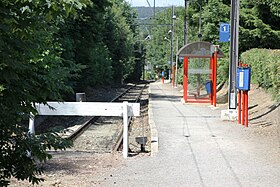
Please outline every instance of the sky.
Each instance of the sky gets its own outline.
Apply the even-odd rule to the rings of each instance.
[[[152,8],[154,5],[154,1],[155,1],[155,3],[156,7],[171,6],[171,5],[178,6],[184,6],[184,0],[127,0],[125,1],[129,2],[133,7],[138,6],[142,6],[149,7],[149,3],[150,4]]]

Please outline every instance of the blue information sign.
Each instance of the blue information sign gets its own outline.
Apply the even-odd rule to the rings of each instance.
[[[237,67],[236,85],[236,88],[240,90],[242,90],[249,91],[250,89],[251,72],[251,68],[247,67]]]
[[[220,35],[219,33],[220,38],[220,42],[229,42],[230,40],[230,24],[228,23],[221,23],[220,26]]]

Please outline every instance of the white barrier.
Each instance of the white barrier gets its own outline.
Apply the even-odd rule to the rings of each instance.
[[[123,134],[123,156],[126,158],[128,155],[128,116],[140,116],[140,103],[129,103],[126,101],[122,103],[115,103],[93,102],[47,102],[48,105],[40,104],[36,104],[35,106],[38,112],[37,116],[38,115],[50,115],[71,116],[123,116],[123,123],[124,127]],[[34,122],[34,117],[32,113],[29,122],[29,133],[35,133]]]

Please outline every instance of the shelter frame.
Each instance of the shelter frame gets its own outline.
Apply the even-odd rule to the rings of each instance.
[[[216,107],[216,101],[217,69],[217,62],[218,58],[224,57],[224,55],[222,51],[219,47],[218,45],[214,45],[209,42],[201,41],[200,42],[196,42],[190,43],[184,46],[177,52],[177,56],[185,58],[184,59],[184,63],[183,84],[183,99],[185,103],[210,103]],[[203,97],[199,97],[199,92],[200,88],[196,89],[198,90],[196,95],[192,96],[189,91],[188,88],[188,82],[189,78],[188,74],[190,71],[189,67],[190,61],[190,59],[206,59],[204,58],[209,58],[209,72],[210,87],[211,91],[209,92],[209,96]]]

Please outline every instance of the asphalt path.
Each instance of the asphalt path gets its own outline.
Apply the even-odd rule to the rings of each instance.
[[[216,187],[266,186],[273,187],[280,186],[280,156],[279,152],[280,142],[268,137],[261,137],[253,133],[252,129],[236,124],[236,122],[229,122],[221,121],[219,108],[212,108],[204,104],[183,104],[181,101],[182,95],[177,88],[172,88],[170,84],[163,84],[157,82],[150,85],[150,105],[152,113],[152,118],[157,130],[158,138],[158,149],[153,149],[152,156],[132,156],[127,158],[124,165],[110,172],[101,183],[102,186],[157,186]]]

